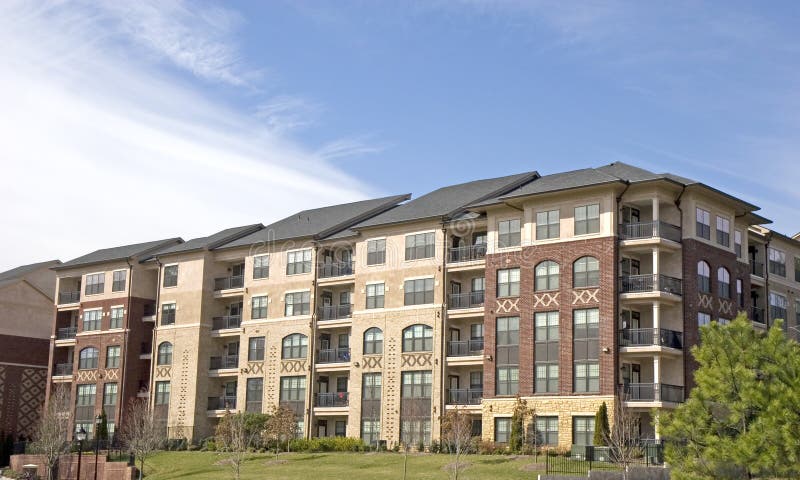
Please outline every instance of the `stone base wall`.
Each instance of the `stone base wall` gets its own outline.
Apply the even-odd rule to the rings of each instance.
[[[138,471],[136,467],[128,466],[127,462],[106,462],[105,456],[101,455],[97,460],[97,478],[104,480],[135,480]],[[47,478],[47,473],[44,456],[24,454],[11,456],[10,467],[15,472],[22,473],[24,465],[33,464],[38,466],[37,475],[41,478]],[[58,480],[75,480],[77,475],[78,455],[63,455],[59,461]],[[84,454],[81,460],[81,471],[80,480],[91,480],[95,478],[95,457],[91,454]]]

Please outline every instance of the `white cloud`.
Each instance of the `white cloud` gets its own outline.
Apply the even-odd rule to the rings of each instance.
[[[359,199],[367,195],[370,189],[329,165],[326,156],[284,137],[255,118],[205,99],[196,88],[165,73],[129,41],[139,35],[174,62],[201,77],[238,85],[245,70],[236,53],[212,27],[212,39],[203,37],[203,29],[209,24],[224,32],[235,22],[217,10],[187,11],[175,3],[165,12],[152,11],[116,14],[120,23],[109,22],[109,12],[92,13],[88,7],[57,3],[42,5],[2,2],[0,10],[0,102],[4,107],[0,122],[0,200],[5,206],[0,212],[4,234],[0,240],[0,271],[30,261],[57,257],[65,260],[98,248],[174,236],[190,238],[235,225],[272,221],[299,209]],[[166,14],[189,15],[203,27],[182,32],[191,40],[181,45],[159,36],[173,25],[160,23]]]

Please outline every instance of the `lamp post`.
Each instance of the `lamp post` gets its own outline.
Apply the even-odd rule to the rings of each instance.
[[[94,476],[94,480],[97,480],[98,476],[98,470],[99,448],[99,443],[100,439],[99,436],[100,428],[102,421],[102,416],[98,414],[95,420],[95,461]]]
[[[82,426],[77,429],[75,433],[75,437],[78,441],[79,445],[79,451],[77,471],[77,479],[80,480],[81,462],[83,441],[87,438],[87,433]]]

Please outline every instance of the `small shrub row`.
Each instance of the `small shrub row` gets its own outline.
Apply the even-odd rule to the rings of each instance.
[[[327,437],[325,438],[297,439],[290,441],[289,447],[290,451],[301,452],[359,452],[369,450],[361,439],[344,437]]]

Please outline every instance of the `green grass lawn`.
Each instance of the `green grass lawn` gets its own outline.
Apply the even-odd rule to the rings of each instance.
[[[311,480],[351,480],[402,479],[403,455],[396,453],[285,453],[280,455],[280,461],[276,463],[272,454],[253,454],[242,466],[242,479]],[[226,458],[224,454],[213,452],[161,452],[154,456],[144,467],[147,480],[181,479],[186,478],[216,480],[233,478],[231,466],[219,463]],[[465,461],[469,464],[460,477],[465,480],[491,479],[496,480],[536,478],[536,474],[543,473],[543,465],[534,465],[534,457],[514,456],[468,456]],[[452,457],[444,454],[409,454],[407,479],[447,479],[446,465],[452,463]],[[539,461],[544,461],[544,457],[540,456]]]

